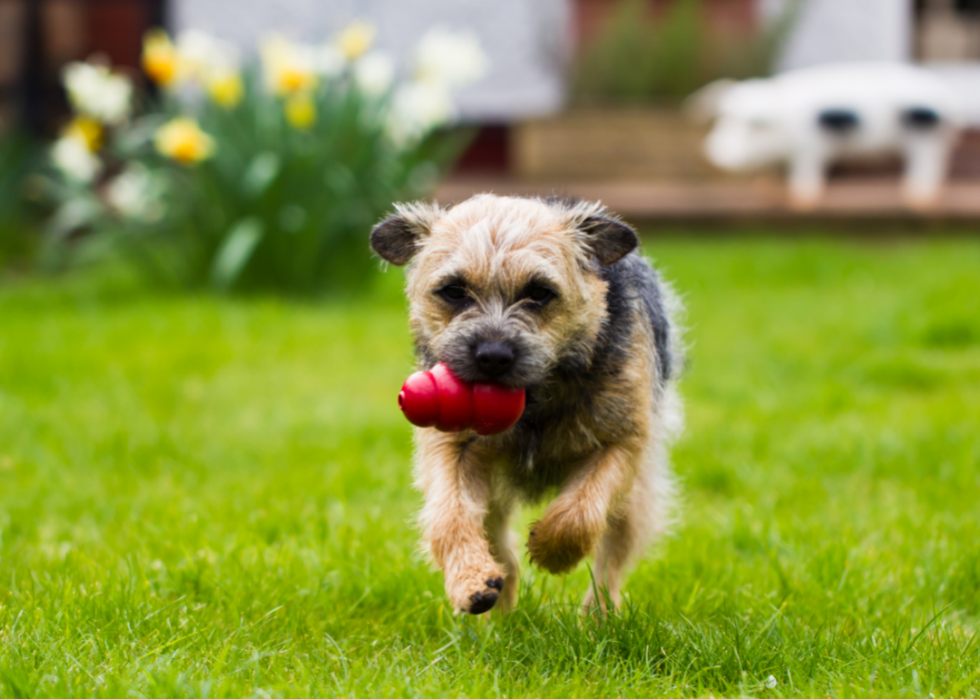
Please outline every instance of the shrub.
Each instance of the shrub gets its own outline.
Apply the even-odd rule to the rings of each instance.
[[[34,142],[25,134],[13,132],[0,135],[0,267],[25,264],[30,258],[37,241],[32,226],[31,215],[24,201],[24,178],[29,173],[35,154]]]
[[[789,9],[781,19],[760,33],[747,37],[713,35],[707,31],[703,18],[704,0],[673,0],[660,20],[650,16],[648,0],[620,0],[595,42],[585,50],[575,66],[572,79],[574,98],[579,103],[610,102],[618,103],[677,102],[707,83],[720,78],[742,79],[767,75],[771,72],[775,58],[793,12]]]
[[[200,32],[187,32],[174,41],[158,30],[147,35],[142,66],[160,90],[138,119],[124,118],[129,97],[109,82],[122,77],[91,63],[70,66],[64,78],[77,116],[53,148],[55,190],[62,204],[49,229],[50,241],[63,241],[82,226],[91,229],[83,244],[90,248],[122,251],[155,277],[191,287],[276,290],[300,293],[356,291],[369,281],[377,265],[368,252],[367,233],[396,200],[428,196],[466,141],[466,133],[443,128],[456,117],[450,89],[480,77],[486,61],[474,39],[437,28],[429,32],[417,47],[409,80],[396,80],[396,65],[386,54],[370,50],[373,28],[357,22],[334,40],[318,47],[271,37],[261,45],[261,60],[242,66],[233,48]],[[88,85],[73,91],[72,81]],[[71,71],[92,73],[81,79]]]

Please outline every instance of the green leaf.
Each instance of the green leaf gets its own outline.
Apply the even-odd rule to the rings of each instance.
[[[246,170],[243,180],[244,191],[252,196],[259,196],[265,192],[281,171],[282,163],[281,157],[275,152],[267,151],[256,155]]]
[[[75,231],[95,223],[104,212],[104,207],[96,197],[87,193],[76,195],[62,203],[48,222],[47,229],[49,236],[58,239],[66,238]]]
[[[161,114],[152,114],[135,120],[129,128],[120,130],[114,135],[112,145],[120,157],[127,158],[136,157],[141,150],[149,147],[157,130],[167,122],[167,115]]]
[[[219,249],[212,265],[211,276],[211,285],[219,289],[226,290],[231,288],[248,262],[251,256],[263,235],[263,224],[255,218],[248,218],[238,222],[233,228]]]

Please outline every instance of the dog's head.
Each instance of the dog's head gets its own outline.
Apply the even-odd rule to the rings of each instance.
[[[427,204],[398,205],[396,215],[380,223],[371,234],[371,246],[382,258],[395,265],[407,264],[411,325],[418,350],[428,362],[446,362],[457,376],[469,381],[491,381],[515,387],[539,384],[566,357],[588,358],[606,314],[606,283],[599,277],[600,266],[615,263],[639,244],[632,228],[606,213],[602,205],[558,199],[530,199],[479,195],[449,209]]]

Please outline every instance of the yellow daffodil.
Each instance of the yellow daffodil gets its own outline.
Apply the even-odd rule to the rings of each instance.
[[[283,94],[294,94],[311,88],[315,82],[315,76],[311,73],[304,71],[293,66],[284,66],[279,76],[279,91]]]
[[[50,155],[53,163],[68,179],[87,184],[95,180],[102,170],[102,163],[98,156],[89,150],[85,142],[80,138],[66,134],[56,140],[52,146]]]
[[[183,164],[194,164],[210,157],[214,153],[216,146],[213,138],[203,131],[194,120],[186,117],[178,117],[161,126],[155,133],[154,142],[157,151],[163,155]]]
[[[311,95],[307,92],[302,92],[291,96],[286,99],[284,108],[287,121],[295,128],[302,130],[308,129],[314,124],[317,114],[316,105]]]
[[[97,152],[101,146],[103,139],[103,129],[101,125],[93,119],[86,117],[76,117],[65,129],[63,135],[66,137],[73,138],[84,144],[90,152]]]
[[[276,94],[286,96],[308,91],[314,88],[317,82],[315,57],[309,47],[289,42],[281,36],[273,36],[262,43],[261,53],[266,84],[269,89]]]
[[[339,34],[337,41],[339,48],[349,61],[355,61],[370,49],[375,37],[376,29],[372,24],[362,21],[354,21]]]
[[[189,29],[178,34],[175,44],[179,56],[182,76],[191,79],[206,88],[215,80],[239,72],[239,60],[238,51],[235,46],[204,31]]]
[[[174,85],[180,80],[181,62],[178,51],[165,31],[159,29],[155,29],[146,33],[143,44],[142,63],[143,70],[152,81],[161,86],[166,87]]]
[[[241,75],[236,72],[229,71],[214,74],[208,81],[207,90],[209,95],[216,104],[227,109],[233,108],[242,100],[244,93],[244,85]]]

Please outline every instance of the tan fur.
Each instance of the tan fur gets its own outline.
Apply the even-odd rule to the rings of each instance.
[[[603,293],[603,283],[592,275],[583,274],[579,261],[585,253],[578,241],[568,235],[568,224],[539,202],[525,199],[507,199],[507,206],[500,206],[498,197],[482,196],[471,200],[434,219],[431,209],[426,210],[426,218],[432,227],[410,269],[407,293],[411,303],[410,325],[417,338],[431,345],[437,355],[443,343],[449,328],[450,313],[433,295],[433,287],[448,274],[464,268],[478,292],[518,289],[532,277],[542,275],[563,289],[569,311],[557,317],[546,317],[548,324],[542,329],[543,350],[555,355],[561,351],[566,340],[580,333],[583,339],[593,339],[603,318],[601,306],[590,302]],[[505,310],[490,302],[481,309],[502,315]]]
[[[487,581],[504,577],[502,569],[493,558],[484,534],[485,521],[489,510],[491,475],[485,455],[459,449],[458,436],[429,430],[419,441],[417,483],[426,498],[421,516],[425,542],[434,560],[444,570],[447,593],[455,609],[469,609],[473,593],[492,591]]]
[[[432,205],[401,206],[398,214],[422,235],[408,274],[411,327],[417,341],[437,357],[473,322],[518,323],[542,367],[552,365],[576,343],[594,342],[604,318],[606,285],[587,263],[587,242],[576,229],[587,217],[603,211],[597,204],[557,209],[538,200],[479,196],[446,211]],[[552,573],[565,573],[587,556],[595,553],[595,579],[602,591],[597,601],[605,609],[605,594],[618,605],[623,571],[650,540],[666,528],[672,489],[664,445],[678,413],[672,386],[658,393],[654,341],[648,324],[637,323],[631,339],[633,350],[617,383],[609,386],[589,409],[570,410],[562,416],[558,439],[549,439],[536,459],[566,465],[558,494],[532,529],[527,544],[531,562]],[[507,460],[508,435],[478,439],[470,432],[447,434],[431,429],[416,430],[416,483],[426,500],[420,518],[425,546],[444,573],[446,591],[455,610],[470,611],[475,595],[496,594],[492,580],[505,579],[496,608],[507,612],[517,601],[519,565],[509,526],[511,511],[525,493]],[[561,300],[532,318],[516,315],[508,301],[533,278],[544,277],[561,292]],[[434,293],[446,278],[463,271],[477,301],[473,309],[454,315]],[[562,401],[559,385],[542,387],[544,399]],[[597,602],[594,587],[586,596],[586,607]]]

